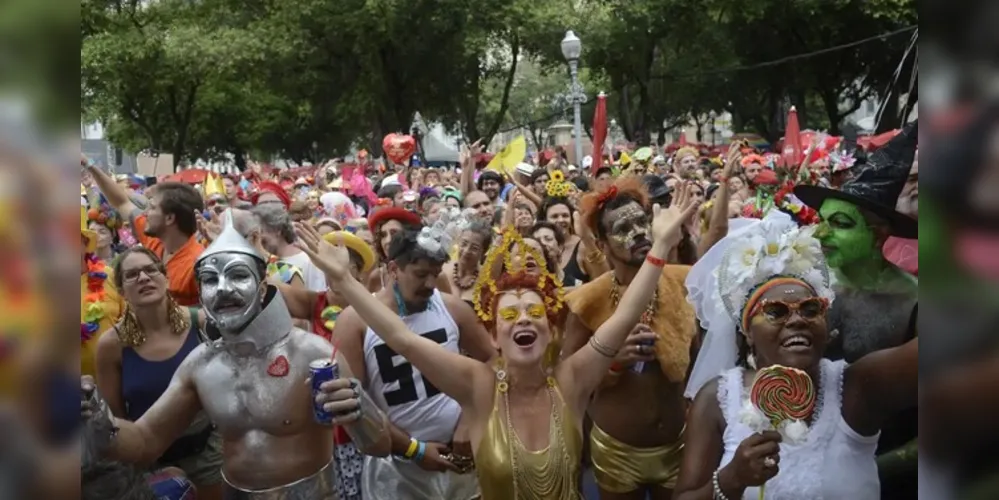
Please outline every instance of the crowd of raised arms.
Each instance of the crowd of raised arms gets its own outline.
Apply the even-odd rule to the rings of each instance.
[[[914,121],[882,147],[853,151],[839,137],[817,137],[799,158],[759,151],[744,142],[713,149],[692,144],[583,158],[574,166],[561,150],[543,152],[516,166],[490,160],[477,142],[464,149],[459,165],[421,166],[418,161],[332,162],[294,173],[255,163],[239,175],[202,174],[144,184],[81,160],[81,371],[39,381],[39,394],[52,400],[82,393],[81,413],[54,405],[45,427],[52,440],[83,439],[83,499],[564,500],[915,499],[917,403],[917,129]]]

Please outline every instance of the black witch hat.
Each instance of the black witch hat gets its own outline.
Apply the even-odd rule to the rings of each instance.
[[[874,213],[887,221],[893,236],[913,239],[918,237],[918,224],[915,219],[896,211],[894,207],[906,183],[915,155],[918,139],[918,127],[916,121],[905,127],[902,131],[884,146],[872,153],[864,165],[858,165],[854,177],[842,185],[838,190],[809,185],[799,185],[794,190],[794,195],[811,208],[818,210],[826,199],[830,198],[844,200]]]

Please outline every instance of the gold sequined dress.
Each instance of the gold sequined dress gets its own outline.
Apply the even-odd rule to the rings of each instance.
[[[508,407],[507,385],[500,374],[494,396],[494,406],[475,457],[477,471],[483,500],[580,500],[580,467],[583,445],[580,431],[553,378],[548,378],[548,388],[552,405],[550,422],[549,445],[540,451],[528,451],[514,431]]]

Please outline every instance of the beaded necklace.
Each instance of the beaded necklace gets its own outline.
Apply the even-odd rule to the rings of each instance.
[[[81,323],[81,345],[85,344],[97,334],[100,327],[100,322],[106,315],[104,304],[106,298],[105,283],[108,277],[104,263],[93,254],[88,254],[86,258],[87,274],[87,292],[84,298],[85,302],[84,317]]]
[[[654,292],[651,300],[643,312],[640,319],[640,323],[651,327],[656,317],[659,303],[659,292],[657,286]],[[621,286],[617,280],[616,276],[612,276],[612,285],[610,293],[613,307],[615,310],[619,304],[621,295]]]

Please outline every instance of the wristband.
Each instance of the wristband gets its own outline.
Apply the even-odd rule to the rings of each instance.
[[[666,265],[666,260],[655,257],[650,254],[648,254],[645,260],[649,263],[657,267],[662,268]]]
[[[405,453],[404,453],[403,457],[407,459],[412,459],[419,447],[419,441],[413,438],[410,438],[410,443]]]
[[[720,486],[719,479],[720,469],[714,471],[712,478],[713,500],[729,500],[722,490]]]
[[[413,459],[414,462],[422,462],[424,458],[426,450],[426,443],[421,441],[422,442],[418,442],[418,449]]]

